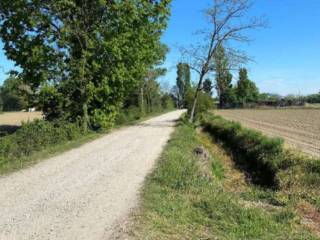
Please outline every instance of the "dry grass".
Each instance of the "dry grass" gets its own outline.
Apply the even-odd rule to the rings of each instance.
[[[40,119],[44,116],[42,116],[42,112],[6,112],[2,114],[0,114],[0,125],[19,126],[24,122],[32,121],[36,119]]]
[[[229,120],[237,121],[246,127],[257,129],[268,135],[284,138],[287,144],[314,156],[320,156],[320,109],[275,109],[269,110],[247,109],[245,110],[218,110],[213,113],[220,115]]]

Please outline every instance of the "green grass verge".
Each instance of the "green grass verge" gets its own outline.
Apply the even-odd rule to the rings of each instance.
[[[211,115],[203,116],[202,123],[204,129],[214,140],[219,142],[233,157],[233,159],[239,168],[244,169],[250,176],[252,182],[273,188],[290,196],[290,200],[299,201],[302,199],[316,206],[319,211],[320,209],[320,159],[312,158],[306,155],[293,150],[284,148],[282,140],[277,138],[271,138],[264,135],[260,132],[242,127],[239,123],[226,120],[218,116]]]
[[[195,155],[193,151],[196,147],[205,145],[204,141],[193,127],[181,123],[177,128],[159,160],[154,172],[148,177],[141,196],[141,207],[135,215],[133,227],[128,232],[129,238],[138,239],[246,239],[317,239],[314,235],[299,224],[299,219],[295,211],[289,207],[282,207],[270,205],[274,198],[274,193],[248,185],[241,191],[226,187],[225,183],[229,181],[229,177],[226,171],[225,163],[221,161],[225,156],[217,151],[208,158],[202,158]],[[265,205],[260,201],[267,201]],[[236,180],[233,184],[240,182]]]

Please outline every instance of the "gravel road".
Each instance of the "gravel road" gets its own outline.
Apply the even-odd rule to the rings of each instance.
[[[0,240],[51,239],[67,240],[78,239],[89,240],[111,239],[117,229],[126,219],[131,210],[137,205],[138,193],[146,175],[150,172],[172,132],[176,121],[184,111],[174,111],[133,126],[117,130],[99,139],[67,152],[42,162],[34,166],[0,178]]]

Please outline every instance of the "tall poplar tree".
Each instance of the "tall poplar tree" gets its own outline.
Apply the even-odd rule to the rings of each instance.
[[[179,63],[177,66],[177,76],[176,83],[178,90],[178,95],[179,107],[183,107],[185,104],[185,100],[187,92],[191,87],[190,68],[188,64],[184,63]]]
[[[213,90],[212,81],[210,79],[206,79],[203,83],[203,91],[209,95],[211,96],[212,94],[212,88]]]
[[[220,44],[217,48],[214,59],[215,73],[215,86],[217,94],[219,101],[219,107],[221,108],[225,108],[228,104],[227,100],[230,97],[226,96],[230,93],[230,89],[232,88],[231,81],[232,83],[232,75],[229,70],[230,68],[227,56],[226,56],[224,47]]]
[[[239,71],[239,81],[238,81],[236,90],[237,98],[239,102],[242,106],[244,106],[249,103],[254,103],[258,101],[259,95],[259,91],[254,82],[250,81],[248,77],[247,69],[245,68],[241,68]]]

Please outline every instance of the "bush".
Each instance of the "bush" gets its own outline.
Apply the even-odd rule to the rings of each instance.
[[[116,120],[116,124],[120,125],[132,122],[137,120],[144,116],[140,108],[136,106],[132,105],[127,108],[120,110],[119,114],[117,116]]]
[[[214,101],[212,97],[208,94],[204,92],[200,92],[198,96],[195,115],[197,117],[206,112],[209,110],[214,108]],[[194,93],[195,95],[194,89],[189,89],[186,94],[186,108],[187,108],[189,113],[190,113],[193,105],[194,97]]]
[[[42,120],[37,120],[30,123],[24,123],[21,128],[14,133],[14,134],[3,137],[0,138],[0,166],[5,163],[9,161],[21,158],[30,156],[34,152],[42,150],[49,146],[69,141],[78,138],[81,134],[81,129],[79,125],[75,123],[71,123],[64,121],[60,121],[50,122]]]

